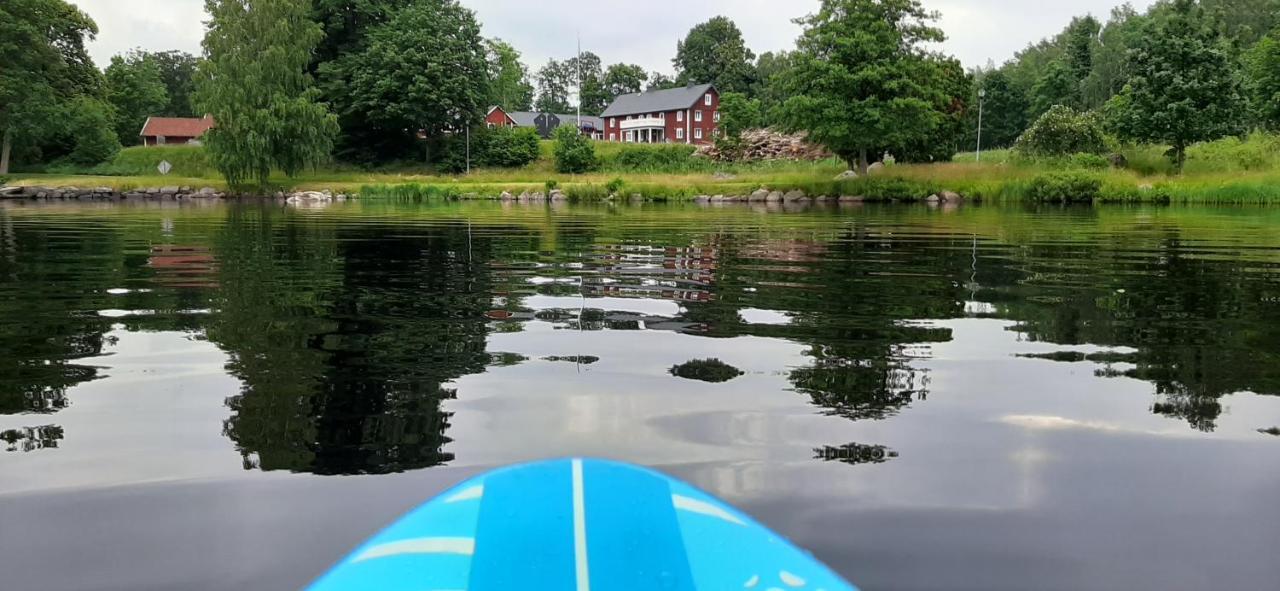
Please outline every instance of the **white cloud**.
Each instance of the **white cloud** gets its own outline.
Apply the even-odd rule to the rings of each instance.
[[[574,55],[576,39],[580,35],[583,48],[599,54],[606,63],[620,62],[637,63],[651,70],[670,71],[676,44],[691,26],[720,14],[731,17],[743,31],[750,47],[758,53],[791,48],[800,30],[791,20],[816,10],[818,0],[655,0],[639,3],[628,0],[463,0],[463,4],[476,11],[488,36],[505,38],[523,52],[527,63],[535,69],[549,58],[566,58]],[[926,7],[942,12],[941,26],[950,36],[942,49],[960,58],[967,66],[983,65],[990,59],[1001,63],[1030,43],[1060,31],[1072,17],[1089,12],[1103,19],[1118,2],[1114,0],[1079,0],[1075,2],[1046,3],[1017,0],[926,0]],[[205,20],[202,0],[71,0],[98,21],[101,33],[90,49],[97,64],[105,65],[112,55],[137,47],[152,50],[178,49],[198,54]],[[1135,0],[1134,5],[1143,10],[1153,0]]]

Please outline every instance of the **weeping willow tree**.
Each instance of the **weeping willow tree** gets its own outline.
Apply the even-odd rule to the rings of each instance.
[[[205,5],[211,19],[203,45],[206,56],[199,67],[195,105],[217,122],[205,139],[210,159],[232,187],[266,186],[273,167],[291,176],[328,158],[338,129],[337,120],[320,100],[307,69],[314,49],[324,36],[320,26],[309,18],[310,2],[303,0],[206,0]]]

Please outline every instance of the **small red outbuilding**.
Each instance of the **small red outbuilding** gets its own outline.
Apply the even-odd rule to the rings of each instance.
[[[199,138],[214,126],[214,119],[207,115],[202,118],[185,118],[149,117],[146,122],[140,134],[143,139],[144,145],[150,146],[161,145],[176,145],[198,143]]]

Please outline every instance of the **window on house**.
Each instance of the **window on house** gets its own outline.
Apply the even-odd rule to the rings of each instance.
[[[720,120],[720,115],[719,111],[715,111],[713,115],[713,121],[718,123]]]
[[[610,141],[616,141],[617,137],[617,134],[615,133],[610,133],[609,138]]]
[[[629,142],[633,141],[633,132],[629,131],[625,132],[624,140],[625,142]]]
[[[703,139],[703,130],[700,128],[695,128],[694,133],[694,138],[697,139]]]
[[[684,111],[677,111],[677,122],[683,122],[684,120]]]
[[[703,111],[699,110],[694,112],[694,121],[697,122],[702,122],[703,120]]]
[[[707,106],[711,106],[713,101],[712,96],[709,92],[704,97],[704,105]]]
[[[610,121],[610,127],[616,128],[617,126],[617,119],[615,118],[611,118]]]
[[[685,135],[685,130],[682,128],[677,128],[676,131],[676,138],[679,139],[684,139]]]

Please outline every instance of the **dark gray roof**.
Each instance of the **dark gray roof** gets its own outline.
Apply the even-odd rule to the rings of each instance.
[[[714,87],[710,84],[702,84],[618,96],[614,101],[602,114],[602,117],[609,117],[687,109],[699,102],[706,93]]]
[[[530,112],[512,111],[507,114],[515,121],[517,126],[524,127],[536,127],[535,120],[541,114],[538,112]],[[584,124],[593,125],[596,130],[604,130],[604,118],[584,115],[580,117]],[[577,114],[556,114],[556,117],[560,120],[561,124],[571,124],[577,120]]]

